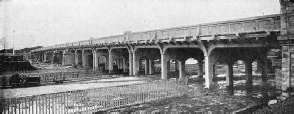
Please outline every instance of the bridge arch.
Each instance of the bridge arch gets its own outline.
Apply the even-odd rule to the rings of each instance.
[[[96,55],[96,68],[97,66],[96,70],[97,69],[103,73],[109,73],[109,61],[108,63],[109,59],[109,50],[106,48],[97,48],[95,49]]]
[[[160,59],[160,49],[155,46],[153,46],[149,48],[145,47],[146,46],[143,46],[135,48],[132,58],[133,59],[132,64],[133,62],[132,68],[133,66],[133,75],[138,75],[141,67],[142,61],[143,61],[144,66],[144,70],[143,70],[140,72],[144,71],[144,72],[140,74],[153,74],[155,70],[154,62],[156,62],[153,60]]]
[[[124,74],[129,72],[129,64],[130,64],[129,60],[130,52],[129,54],[129,49],[126,47],[113,47],[115,48],[110,48],[109,51],[110,51],[109,54],[109,69],[112,69],[112,72],[111,70],[108,72],[112,73],[119,74]]]

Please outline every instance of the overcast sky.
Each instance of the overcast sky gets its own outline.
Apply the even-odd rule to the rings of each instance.
[[[71,42],[93,38],[97,38],[106,36],[123,34],[126,31],[132,31],[132,32],[164,28],[197,24],[201,23],[222,21],[263,15],[276,14],[280,12],[279,0],[11,0],[8,2],[1,2],[1,26],[0,37],[6,37],[9,41],[9,47],[12,47],[13,43],[13,35],[14,37],[14,45],[16,49],[37,46],[47,46],[69,42]],[[4,48],[0,45],[0,49]]]

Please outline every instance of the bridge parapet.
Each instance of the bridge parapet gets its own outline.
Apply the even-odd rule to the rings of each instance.
[[[140,32],[136,32],[120,35],[93,39],[80,41],[76,42],[46,47],[39,49],[33,50],[32,52],[44,51],[63,48],[67,48],[72,46],[76,47],[83,46],[108,45],[112,44],[131,43],[145,42],[154,40],[155,41],[163,40],[165,41],[169,41],[172,39],[176,39],[184,40],[188,37],[204,37],[197,40],[211,40],[211,38],[206,38],[206,36],[223,36],[242,33],[251,33],[263,32],[280,31],[281,27],[280,26],[280,14],[273,14],[275,15],[260,16],[251,18],[247,18],[235,20],[225,21],[212,23],[208,23],[189,26],[176,27],[172,28],[163,29],[147,31]],[[226,37],[221,38],[226,40]]]

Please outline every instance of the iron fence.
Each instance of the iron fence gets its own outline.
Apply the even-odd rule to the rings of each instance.
[[[132,105],[137,104],[166,99],[166,98],[177,97],[186,94],[187,90],[187,79],[178,79],[180,80],[162,81],[164,80],[141,83],[130,85],[125,85],[106,87],[91,89],[84,90],[70,91],[55,93],[23,97],[15,98],[4,98],[3,106],[4,106],[2,114],[50,114],[62,114],[85,113],[90,113],[99,111],[103,111],[114,108],[118,108],[124,106]]]

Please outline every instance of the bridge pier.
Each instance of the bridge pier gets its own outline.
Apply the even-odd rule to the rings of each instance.
[[[228,61],[227,64],[226,69],[227,67],[226,81],[226,85],[229,90],[229,95],[233,95],[234,88],[233,85],[234,85],[233,80],[233,66],[234,62]]]
[[[146,58],[145,61],[145,68],[144,66],[145,70],[145,75],[149,74],[149,59]]]
[[[134,72],[133,69],[133,57],[134,55],[133,54],[135,53],[129,50],[129,74],[130,76],[135,74],[132,72]]]
[[[56,51],[53,51],[52,55],[53,53],[52,62],[53,64],[58,62],[57,52]]]
[[[280,17],[281,21],[280,25],[281,27],[280,36],[277,38],[282,47],[282,67],[281,71],[282,73],[280,77],[282,77],[281,88],[283,92],[283,96],[287,96],[286,97],[290,96],[291,92],[293,93],[294,84],[292,80],[294,80],[291,78],[294,78],[294,43],[293,45],[294,39],[294,29],[293,25],[294,19],[293,21],[294,7],[293,8],[294,3],[293,0],[280,0],[281,9],[281,13]]]
[[[154,61],[151,57],[149,60],[149,74],[153,74],[154,70]]]
[[[246,82],[246,92],[250,94],[252,91],[251,92],[253,84],[252,80],[253,82],[252,73],[252,60],[246,60],[245,63],[245,68]]]
[[[108,62],[108,67],[109,73],[112,73],[113,71],[113,54],[111,49],[109,49]]]
[[[52,61],[53,56],[52,52],[48,51],[50,52],[47,52],[47,63],[51,63]]]
[[[43,54],[44,58],[43,56],[43,62],[46,63],[47,57],[47,53],[45,51]]]
[[[185,73],[186,75],[185,70],[185,60],[180,60],[179,65],[179,78],[181,78],[185,77]]]
[[[166,80],[167,78],[167,58],[165,54],[161,54],[161,79]]]
[[[212,68],[214,63],[213,63],[211,59],[213,59],[211,57],[207,56],[204,57],[205,61],[205,88],[210,88],[210,87],[213,83],[212,79],[213,77],[212,76],[213,68]]]
[[[199,59],[197,59],[198,63],[198,78],[203,78],[203,60]]]

